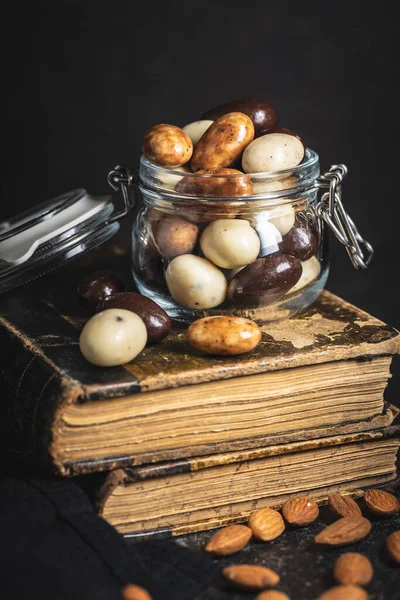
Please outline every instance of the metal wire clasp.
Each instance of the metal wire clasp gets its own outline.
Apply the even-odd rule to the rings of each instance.
[[[114,169],[109,172],[107,179],[110,186],[116,191],[121,190],[124,202],[124,208],[112,215],[110,222],[118,220],[128,214],[135,204],[134,187],[135,182],[133,170],[121,165],[117,165]]]
[[[366,269],[371,263],[374,253],[373,247],[359,233],[353,221],[343,207],[341,185],[343,179],[347,173],[347,167],[342,164],[338,165],[332,165],[328,171],[317,180],[317,187],[321,189],[328,189],[322,195],[316,207],[316,214],[328,224],[334,233],[337,239],[345,246],[353,266],[357,269],[361,268]]]

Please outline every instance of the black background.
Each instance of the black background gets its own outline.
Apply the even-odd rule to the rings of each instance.
[[[320,156],[322,170],[335,163],[345,163],[350,170],[344,184],[344,202],[363,234],[374,246],[377,254],[369,271],[355,272],[344,249],[334,240],[332,246],[332,265],[328,288],[400,328],[398,305],[399,166],[398,37],[395,2],[370,2],[354,1],[327,3],[312,0],[305,2],[151,2],[57,0],[52,2],[15,2],[2,22],[2,99],[7,101],[1,117],[3,158],[0,185],[0,218],[5,218],[22,209],[73,188],[84,187],[94,195],[108,192],[107,173],[116,163],[137,166],[143,132],[154,123],[167,122],[182,126],[196,119],[209,107],[239,97],[254,96],[265,98],[276,107],[279,125],[295,129]]]
[[[2,113],[3,150],[0,218],[5,218],[20,210],[75,187],[84,187],[93,194],[107,192],[106,174],[117,163],[137,166],[143,132],[154,123],[168,122],[182,126],[198,118],[209,107],[235,98],[257,96],[267,99],[277,108],[279,125],[295,129],[320,156],[322,169],[340,161],[350,168],[344,186],[344,202],[365,237],[375,245],[376,257],[369,271],[356,273],[339,243],[332,243],[332,267],[328,288],[396,326],[400,326],[397,289],[398,239],[398,161],[399,117],[397,86],[398,33],[394,2],[258,2],[163,2],[57,1],[13,4],[2,24],[3,98],[8,103]]]

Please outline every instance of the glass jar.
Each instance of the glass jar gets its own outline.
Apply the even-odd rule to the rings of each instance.
[[[251,318],[260,324],[291,317],[314,302],[324,288],[329,272],[328,236],[324,223],[329,223],[335,234],[346,247],[355,267],[367,267],[372,257],[372,247],[363,240],[345,211],[341,201],[341,182],[347,170],[343,165],[335,166],[320,178],[319,156],[308,148],[302,163],[293,169],[269,173],[210,175],[191,173],[183,168],[172,170],[155,165],[142,156],[138,176],[138,186],[143,200],[138,207],[132,233],[132,255],[133,277],[139,291],[157,302],[174,320],[187,323],[206,316],[231,315]],[[369,255],[366,260],[360,244],[364,244]],[[318,195],[321,188],[327,189],[319,200]],[[114,170],[114,183],[119,179]]]

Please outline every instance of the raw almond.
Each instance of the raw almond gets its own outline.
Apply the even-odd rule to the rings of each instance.
[[[225,556],[233,554],[244,548],[252,536],[252,530],[248,527],[244,525],[238,525],[234,524],[224,528],[215,533],[209,540],[205,548],[207,552],[210,552],[220,556]]]
[[[367,585],[371,581],[374,572],[373,567],[369,559],[365,556],[359,553],[343,553],[337,560],[334,566],[334,578],[341,584],[357,584],[363,586]]]
[[[362,516],[361,510],[359,506],[354,499],[349,496],[344,496],[338,493],[329,496],[328,501],[328,505],[335,516],[337,518],[352,516]]]
[[[340,585],[334,587],[320,595],[317,600],[368,600],[369,596],[365,590],[358,586],[354,585]]]
[[[315,537],[315,543],[324,544],[335,546],[347,545],[358,541],[367,536],[370,531],[372,526],[369,520],[363,517],[357,516],[351,517],[344,517],[336,521],[332,524],[328,526]]]
[[[370,489],[365,492],[364,499],[367,506],[374,514],[385,517],[387,516],[391,516],[398,512],[400,508],[400,504],[396,497],[389,493],[382,490],[376,489]]]
[[[285,593],[280,591],[274,590],[268,590],[261,592],[258,596],[257,594],[256,600],[290,600],[289,596]]]
[[[134,585],[130,584],[125,586],[122,590],[121,595],[122,600],[152,600],[152,599],[148,592],[144,588]]]
[[[265,508],[254,511],[250,516],[249,521],[249,525],[255,537],[260,540],[265,541],[270,541],[276,538],[283,533],[285,526],[284,520],[279,512],[270,508]]]
[[[317,503],[312,499],[307,496],[299,496],[290,499],[283,504],[282,509],[282,514],[285,520],[290,524],[296,526],[300,526],[307,525],[314,521],[319,516],[319,509]]]
[[[280,580],[279,575],[273,571],[265,567],[254,565],[242,564],[240,565],[234,565],[227,567],[222,570],[222,576],[235,586],[242,589],[249,590],[259,590],[270,586],[274,586],[278,584]]]
[[[389,554],[392,559],[396,562],[400,564],[400,530],[393,533],[387,537],[386,542],[386,546]]]

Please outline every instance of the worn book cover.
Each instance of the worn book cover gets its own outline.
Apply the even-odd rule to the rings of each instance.
[[[214,357],[202,355],[187,344],[184,330],[175,329],[161,344],[150,345],[131,363],[121,367],[101,368],[89,364],[81,355],[78,344],[80,329],[89,316],[78,305],[75,286],[85,272],[72,265],[0,297],[0,375],[3,394],[0,419],[11,453],[32,464],[49,466],[61,475],[70,475],[192,456],[243,449],[379,428],[391,423],[394,413],[384,404],[383,393],[387,383],[392,355],[399,351],[399,334],[394,328],[326,291],[311,308],[291,320],[271,323],[264,331],[261,344],[251,353],[237,357]]]

